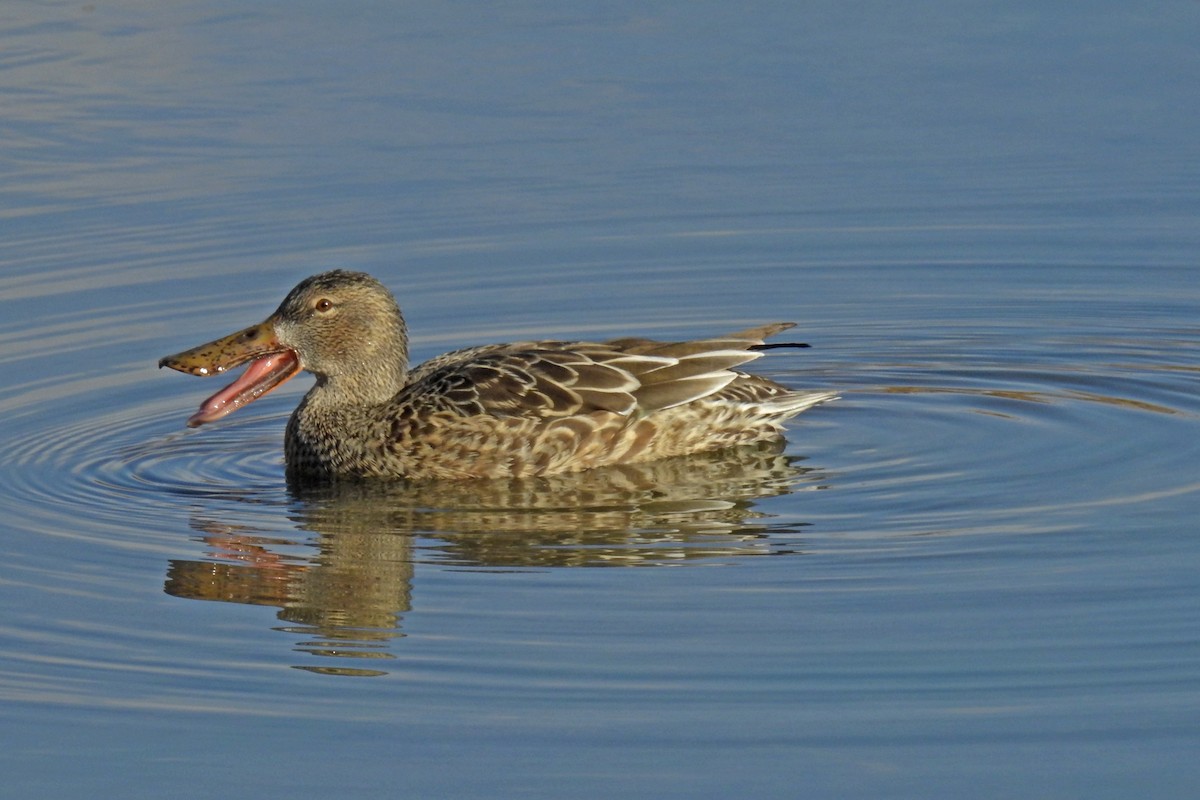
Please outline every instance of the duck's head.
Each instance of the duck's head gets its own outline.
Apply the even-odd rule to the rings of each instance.
[[[387,401],[401,388],[406,370],[407,340],[403,317],[392,295],[379,281],[364,273],[336,270],[309,277],[294,288],[271,316],[261,323],[208,343],[161,359],[158,365],[201,376],[217,374],[251,361],[247,369],[235,382],[207,399],[187,423],[193,427],[216,420],[261,397],[304,370],[314,373],[320,383],[347,402],[371,404]]]

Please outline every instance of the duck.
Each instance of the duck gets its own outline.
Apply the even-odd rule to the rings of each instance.
[[[338,269],[307,277],[290,291],[274,313],[258,324],[159,360],[159,366],[198,376],[213,376],[249,363],[237,380],[206,399],[186,423],[190,428],[212,423],[272,392],[304,370],[316,379],[287,421],[283,457],[289,481],[385,478],[412,482],[539,477],[705,452],[781,439],[787,419],[838,396],[832,391],[798,391],[737,368],[776,347],[807,347],[801,343],[768,343],[764,340],[796,325],[790,322],[771,323],[707,339],[664,342],[637,337],[600,341],[521,341],[462,348],[409,368],[408,332],[400,307],[386,286],[367,273]]]

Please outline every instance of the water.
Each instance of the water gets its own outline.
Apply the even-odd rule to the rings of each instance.
[[[204,4],[177,10],[126,4],[12,4],[0,13],[0,229],[0,438],[5,456],[0,481],[0,767],[13,797],[310,796],[388,791],[414,797],[1107,797],[1192,795],[1200,733],[1197,420],[1198,234],[1197,8],[969,6],[933,2],[869,10],[832,4],[740,10],[713,4],[408,8]],[[157,358],[262,319],[299,278],[334,265],[370,270],[398,293],[419,360],[458,346],[532,336],[699,335],[792,318],[813,350],[772,353],[755,367],[780,382],[844,396],[795,420],[786,448],[482,489],[288,491],[281,466],[282,424],[304,388],[296,382],[217,425],[190,432],[182,423],[216,384],[154,369]]]

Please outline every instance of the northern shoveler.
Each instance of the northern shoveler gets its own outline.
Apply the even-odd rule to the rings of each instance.
[[[286,429],[285,460],[290,478],[386,477],[423,480],[539,476],[731,447],[780,437],[784,421],[837,395],[823,391],[793,391],[773,381],[734,370],[771,347],[763,340],[795,325],[777,322],[710,339],[680,342],[627,338],[601,342],[528,341],[480,346],[451,352],[409,370],[407,330],[400,309],[388,289],[368,274],[335,270],[310,277],[295,287],[266,321],[212,342],[162,359],[158,364],[195,375],[213,375],[250,361],[237,381],[208,398],[187,423],[193,427],[217,420],[273,390],[304,369],[316,375],[316,382],[293,413]]]

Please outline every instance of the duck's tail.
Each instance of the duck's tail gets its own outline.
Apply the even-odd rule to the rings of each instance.
[[[829,391],[793,391],[763,400],[760,404],[765,416],[770,418],[774,421],[782,422],[795,416],[808,409],[820,404],[839,399],[839,395],[835,392]]]

